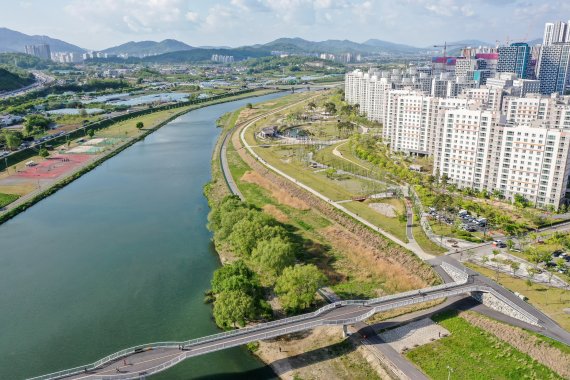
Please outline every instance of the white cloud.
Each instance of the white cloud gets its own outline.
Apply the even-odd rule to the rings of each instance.
[[[94,29],[111,30],[118,30],[125,32],[149,33],[170,30],[179,30],[188,27],[188,21],[197,22],[198,14],[189,10],[185,1],[181,0],[101,0],[97,1],[87,0],[72,0],[64,9],[68,14],[85,22]]]
[[[475,13],[470,6],[471,2],[467,0],[406,0],[412,6],[420,6],[432,13],[439,16],[451,17],[459,15],[466,17],[472,17]]]
[[[185,16],[186,20],[187,20],[193,23],[197,22],[199,19],[199,15],[197,12],[189,11],[188,11]]]

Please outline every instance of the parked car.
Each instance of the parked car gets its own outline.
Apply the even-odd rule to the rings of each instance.
[[[505,248],[507,246],[506,243],[500,240],[494,240],[493,243],[493,245],[497,246],[499,248]]]

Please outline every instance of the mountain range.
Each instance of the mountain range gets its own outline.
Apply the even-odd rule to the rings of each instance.
[[[47,36],[33,35],[29,35],[6,28],[0,27],[0,52],[25,52],[25,45],[31,45],[46,44],[50,45],[50,50],[53,52],[70,52],[81,53],[85,51],[85,49],[58,39],[55,39]]]
[[[128,42],[124,44],[106,49],[101,52],[114,55],[126,54],[137,56],[142,56],[162,54],[177,51],[184,51],[193,49],[193,47],[182,42],[172,39],[168,39],[158,42],[152,41]]]
[[[172,59],[176,61],[186,58],[201,58],[213,54],[233,55],[237,57],[253,57],[267,55],[272,51],[278,51],[288,53],[298,53],[310,54],[321,53],[340,54],[347,53],[368,55],[373,54],[384,55],[388,54],[405,56],[418,55],[429,55],[443,48],[432,45],[428,47],[418,47],[390,42],[378,39],[370,39],[361,43],[345,40],[310,41],[300,38],[280,38],[270,42],[237,48],[219,47],[205,47],[195,48],[183,42],[172,39],[167,39],[159,42],[151,41],[129,42],[102,50],[103,53],[114,55],[126,54],[136,57],[162,55],[166,54],[165,61]],[[28,35],[5,28],[0,28],[0,52],[24,52],[25,45],[45,43],[49,44],[52,52],[83,52],[87,50],[78,46],[46,36]],[[461,40],[463,41],[447,42],[448,54],[456,54],[462,46],[494,46],[494,44],[478,40]],[[540,39],[529,41],[529,44],[541,43]],[[195,53],[188,53],[196,49]]]

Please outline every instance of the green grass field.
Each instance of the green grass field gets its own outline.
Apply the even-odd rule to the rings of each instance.
[[[433,242],[428,237],[423,230],[418,219],[417,215],[414,214],[414,223],[412,231],[414,238],[420,247],[427,253],[434,255],[440,255],[446,252],[446,250]]]
[[[392,234],[402,241],[407,243],[408,241],[406,234],[406,223],[399,220],[398,217],[391,217],[384,215],[370,207],[370,203],[368,201],[364,202],[354,202],[344,203],[343,206],[369,222],[379,227]],[[381,202],[391,204],[395,208],[397,213],[400,214],[404,212],[405,208],[402,201],[398,199],[389,199]]]
[[[554,372],[513,347],[481,329],[472,325],[452,312],[438,315],[432,319],[450,331],[451,335],[429,344],[413,349],[406,353],[407,358],[417,365],[432,379],[448,379],[449,372],[448,367],[452,368],[451,379],[563,379]]]
[[[0,208],[2,208],[9,204],[13,202],[17,199],[19,198],[19,196],[14,194],[8,194],[0,193]]]

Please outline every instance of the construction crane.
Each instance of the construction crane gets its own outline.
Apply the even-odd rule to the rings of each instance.
[[[447,48],[449,47],[464,46],[464,44],[448,44],[445,41],[443,45],[433,45],[433,47],[442,48],[443,48],[443,58],[445,59],[447,56]]]

